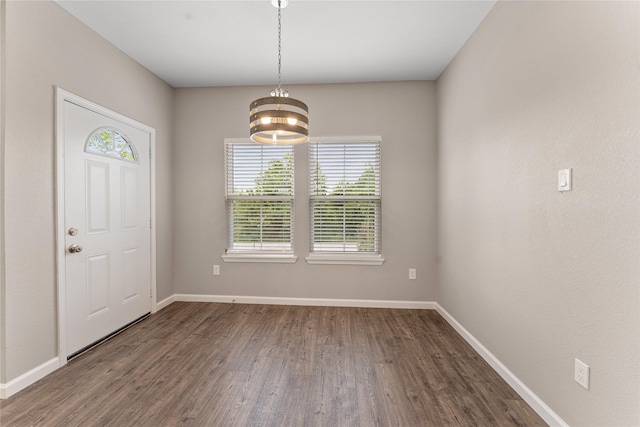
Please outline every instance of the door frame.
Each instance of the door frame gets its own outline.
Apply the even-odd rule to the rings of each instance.
[[[150,134],[150,171],[150,221],[150,255],[151,259],[150,268],[151,287],[150,304],[151,313],[155,313],[157,309],[156,294],[156,199],[155,195],[156,181],[155,156],[156,130],[151,127],[69,92],[56,86],[56,108],[55,113],[56,133],[56,198],[55,202],[56,216],[56,257],[57,279],[57,311],[58,351],[59,367],[66,365],[68,355],[67,350],[66,287],[65,200],[65,166],[64,103],[69,102]]]

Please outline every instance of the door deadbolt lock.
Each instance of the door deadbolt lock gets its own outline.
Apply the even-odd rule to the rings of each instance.
[[[68,233],[68,234],[72,236],[76,236],[78,232],[78,230],[77,229],[72,227],[73,228],[69,228]]]
[[[68,249],[70,253],[78,253],[82,251],[84,249],[79,245],[74,244],[70,245]]]

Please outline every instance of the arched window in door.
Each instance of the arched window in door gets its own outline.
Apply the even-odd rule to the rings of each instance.
[[[138,155],[134,145],[128,139],[124,134],[113,128],[107,127],[95,130],[88,139],[85,145],[85,152],[131,162],[138,162]]]

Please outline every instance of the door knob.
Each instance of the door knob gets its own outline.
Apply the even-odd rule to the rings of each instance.
[[[79,245],[73,244],[68,247],[70,253],[78,253],[82,251],[84,249]]]

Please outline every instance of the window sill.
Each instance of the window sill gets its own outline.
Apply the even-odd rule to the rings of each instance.
[[[347,255],[341,254],[310,254],[306,259],[308,264],[344,265],[374,265],[378,266],[384,264],[384,258],[380,255]]]
[[[223,262],[250,263],[295,263],[297,260],[297,256],[290,254],[273,254],[251,253],[234,253],[232,254],[226,254],[222,256]]]

